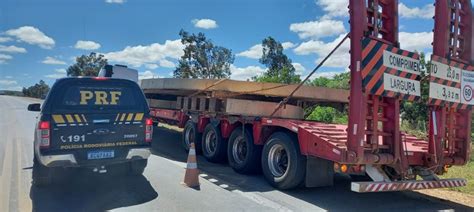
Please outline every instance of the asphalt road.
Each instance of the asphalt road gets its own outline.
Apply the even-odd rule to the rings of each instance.
[[[341,176],[336,179],[336,186],[328,188],[300,189],[289,191],[277,191],[267,184],[261,175],[248,176],[237,174],[224,164],[212,164],[199,157],[198,166],[201,171],[201,190],[196,190],[185,187],[180,184],[183,178],[186,154],[179,144],[180,136],[179,132],[161,127],[156,127],[154,132],[153,153],[143,176],[137,177],[124,177],[117,175],[93,175],[86,173],[72,177],[64,184],[41,188],[31,187],[31,169],[33,157],[32,148],[33,134],[37,113],[26,111],[27,105],[38,100],[16,97],[0,96],[0,211],[102,211],[106,210],[129,211],[284,211],[378,211],[382,210],[411,211],[421,210],[426,211],[446,210],[473,211],[474,209],[448,201],[438,201],[410,192],[375,193],[361,194],[351,192],[349,188],[350,180]]]

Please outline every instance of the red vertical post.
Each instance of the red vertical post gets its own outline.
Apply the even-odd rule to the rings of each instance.
[[[401,147],[400,128],[400,100],[397,98],[392,98],[384,97],[383,99],[388,106],[383,108],[382,112],[384,117],[389,120],[383,123],[383,131],[391,134],[392,136],[387,137],[386,135],[383,139],[384,143],[391,145],[393,152],[394,158],[394,162],[396,162],[400,159],[402,146]],[[382,38],[397,47],[399,47],[398,32],[398,0],[384,0],[380,2],[383,4],[382,16],[383,17],[383,28],[386,33],[382,34]]]
[[[429,153],[427,164],[429,166],[449,164],[461,165],[467,163],[470,149],[471,136],[470,135],[471,109],[450,109],[449,106],[430,106]],[[433,54],[447,59],[451,61],[472,65],[474,56],[473,35],[472,22],[473,24],[472,7],[470,0],[436,0],[433,50]]]
[[[433,54],[442,57],[447,58],[449,50],[449,34],[451,31],[449,27],[450,18],[449,5],[447,0],[436,0],[435,7],[435,21],[434,23]]]
[[[350,77],[350,89],[349,112],[348,139],[348,149],[349,151],[347,157],[348,162],[361,162],[364,157],[364,146],[365,124],[367,98],[363,93],[361,70],[362,50],[362,39],[364,38],[364,34],[367,30],[367,14],[365,0],[349,0],[350,26],[351,52]]]

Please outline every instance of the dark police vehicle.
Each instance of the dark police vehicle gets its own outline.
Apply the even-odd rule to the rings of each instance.
[[[152,138],[153,123],[150,117],[147,103],[143,93],[136,82],[128,80],[99,77],[91,78],[64,78],[57,81],[52,87],[43,104],[29,104],[28,111],[41,111],[35,131],[34,152],[33,185],[47,185],[68,171],[89,169],[94,172],[103,173],[116,168],[125,169],[128,173],[138,175],[142,174],[147,164]],[[74,169],[74,167],[81,167],[84,169]]]

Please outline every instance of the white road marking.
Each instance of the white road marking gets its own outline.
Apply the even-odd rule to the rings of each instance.
[[[231,192],[239,194],[244,197],[266,207],[280,211],[291,211],[290,209],[276,202],[264,197],[258,193],[261,193],[259,192],[243,192],[240,190],[236,189],[231,191]],[[164,157],[160,158],[163,159],[167,161],[183,168],[183,170],[186,166],[186,163],[181,162],[168,159]],[[212,181],[218,182],[216,181],[219,181],[213,178],[212,178],[207,181],[213,182]],[[203,173],[199,175],[202,177]],[[154,157],[156,156],[152,156],[150,157]]]

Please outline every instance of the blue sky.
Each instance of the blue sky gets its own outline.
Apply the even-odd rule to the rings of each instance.
[[[33,0],[0,0],[0,89],[20,90],[22,86],[29,86],[42,79],[51,84],[59,77],[65,76],[65,69],[74,62],[74,57],[94,51],[105,54],[111,64],[124,64],[139,70],[141,77],[169,77],[182,51],[178,33],[182,29],[195,33],[202,32],[216,44],[230,49],[237,55],[231,70],[233,79],[245,79],[263,72],[265,68],[257,62],[261,52],[259,44],[266,36],[272,36],[284,44],[286,54],[292,59],[295,67],[303,76],[316,66],[317,62],[328,53],[337,42],[348,31],[347,0],[261,0],[257,1],[187,0],[178,1],[166,0]],[[431,52],[433,1],[421,0],[400,0],[400,42],[403,49]],[[348,49],[348,42],[344,45],[318,74],[318,76],[330,76],[336,73],[346,71],[349,60]]]

